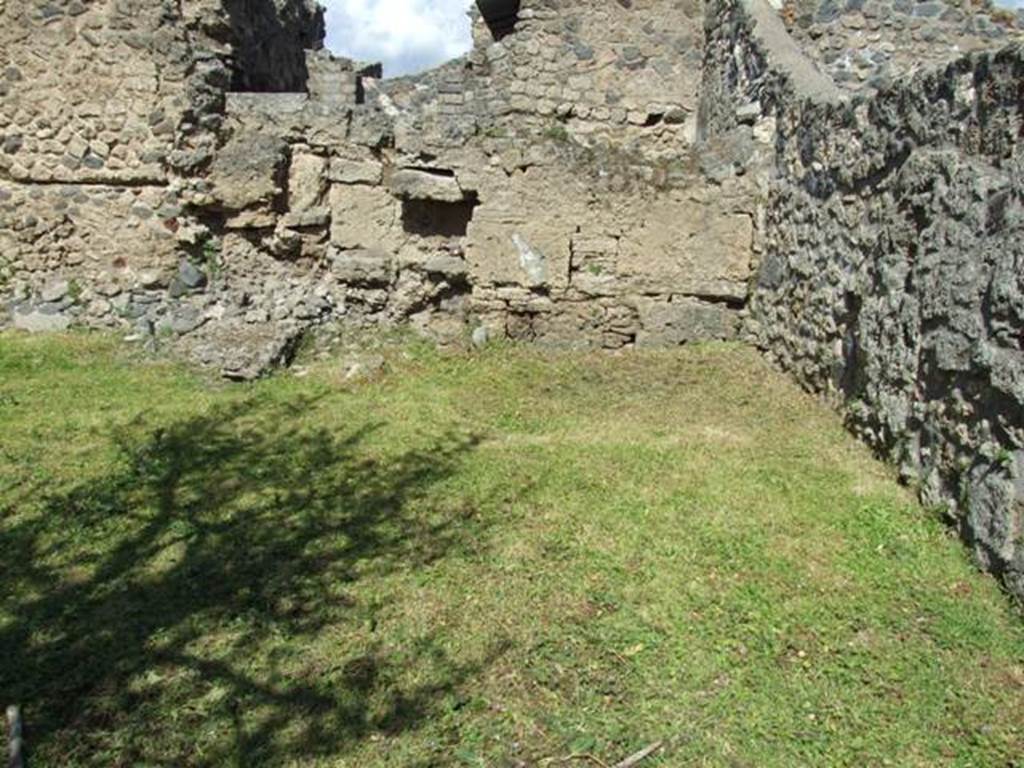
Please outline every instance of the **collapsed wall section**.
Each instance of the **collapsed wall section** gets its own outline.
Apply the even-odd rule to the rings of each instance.
[[[1024,75],[1024,55],[1019,47],[964,57],[940,70],[898,82],[854,100],[823,99],[807,92],[752,3],[722,0],[709,19],[708,79],[730,90],[732,110],[755,112],[775,129],[764,149],[771,157],[771,174],[766,201],[763,260],[751,299],[751,337],[810,389],[830,393],[845,406],[851,426],[873,447],[900,467],[903,477],[918,484],[925,503],[941,507],[970,544],[981,566],[1000,575],[1010,590],[1024,596],[1024,214],[1024,161],[1019,139],[1024,121],[1020,84]],[[736,131],[736,120],[708,106],[708,133]]]

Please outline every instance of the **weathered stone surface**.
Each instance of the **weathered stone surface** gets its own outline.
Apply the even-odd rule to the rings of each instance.
[[[714,203],[684,197],[655,200],[647,207],[640,226],[626,233],[622,240],[617,259],[618,271],[644,292],[661,291],[695,295],[727,297],[741,301],[745,299],[751,271],[753,236],[753,223],[750,213],[723,210]]]
[[[327,187],[326,173],[327,169],[327,159],[316,155],[303,153],[293,156],[290,165],[288,184],[288,209],[291,214],[303,214],[319,206],[323,203]]]
[[[440,275],[447,278],[453,278],[457,279],[466,277],[468,271],[468,267],[465,260],[459,257],[443,255],[438,254],[430,257],[418,265],[426,273]]]
[[[246,210],[237,214],[229,216],[224,220],[224,225],[225,229],[233,230],[256,229],[264,229],[273,228],[277,223],[280,217],[275,212],[268,210]]]
[[[194,290],[204,287],[208,281],[207,275],[199,268],[187,260],[183,259],[179,264],[178,273],[178,279],[185,288]]]
[[[471,342],[473,346],[478,349],[484,348],[490,340],[490,332],[486,326],[481,325],[474,329],[471,334]]]
[[[281,138],[259,130],[238,132],[217,154],[210,169],[209,179],[213,186],[213,192],[220,205],[227,209],[238,210],[270,204],[276,196],[282,193],[283,175],[287,166],[286,145]]]
[[[280,217],[279,221],[282,227],[293,229],[298,229],[321,228],[326,227],[330,221],[330,211],[325,207],[319,207],[298,211],[290,211],[286,214]]]
[[[68,316],[58,313],[50,313],[37,310],[20,311],[16,309],[13,313],[13,325],[17,329],[35,333],[57,332],[67,330],[71,324],[71,320]]]
[[[57,280],[46,285],[40,293],[40,300],[44,302],[58,302],[66,296],[70,289],[70,283],[66,280]]]
[[[364,160],[353,160],[346,158],[334,158],[331,162],[329,172],[329,181],[346,184],[363,184],[376,185],[381,183],[383,178],[383,168],[379,162]]]
[[[253,380],[268,374],[276,368],[288,364],[303,334],[302,326],[294,323],[256,324],[218,323],[205,326],[201,333],[184,337],[179,343],[180,348],[196,362],[219,370],[224,377],[237,380]]]
[[[567,281],[570,252],[569,248],[572,226],[571,222],[552,219],[542,222],[525,222],[490,216],[483,212],[474,220],[471,231],[471,243],[467,254],[472,282],[484,284],[511,284],[532,287],[564,285]]]
[[[199,328],[205,321],[199,309],[194,306],[183,304],[159,323],[156,327],[157,331],[167,330],[177,334],[187,334]]]
[[[386,285],[392,281],[392,269],[391,260],[385,252],[363,249],[337,251],[332,256],[332,273],[342,282],[355,285]]]
[[[737,315],[726,306],[683,297],[678,297],[668,302],[655,301],[648,299],[638,300],[640,327],[636,340],[637,347],[664,347],[706,340],[729,340],[735,337],[738,325]]]
[[[169,282],[168,278],[165,272],[157,269],[147,269],[139,272],[137,278],[138,284],[141,288],[150,289],[159,289],[167,286]]]
[[[435,200],[449,202],[455,202],[464,199],[464,194],[454,176],[449,173],[415,169],[404,168],[393,171],[388,178],[388,187],[394,195],[405,198],[425,200]]]
[[[384,188],[376,187],[333,185],[330,192],[331,226],[330,237],[332,244],[340,248],[374,248],[383,249],[396,242],[396,226],[398,218],[398,203]]]
[[[470,266],[470,276],[474,283],[494,285],[504,284],[531,287],[565,287],[569,279],[572,236],[578,224],[588,218],[584,191],[571,183],[558,184],[550,170],[531,170],[482,191],[483,201],[476,209],[468,228],[467,260]],[[544,211],[542,215],[533,212]]]

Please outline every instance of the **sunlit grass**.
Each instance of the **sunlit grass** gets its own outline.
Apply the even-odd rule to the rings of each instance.
[[[304,378],[283,375],[252,385],[226,385],[165,363],[136,359],[108,338],[78,335],[42,338],[5,335],[0,347],[0,697],[24,707],[34,765],[536,766],[614,763],[655,740],[665,745],[645,766],[942,765],[1007,766],[1024,755],[1024,624],[992,580],[972,569],[960,545],[845,432],[836,416],[742,347],[717,345],[608,357],[498,347],[476,355],[441,355],[418,345],[390,348],[385,373],[367,382],[347,383],[336,363],[316,362]]]

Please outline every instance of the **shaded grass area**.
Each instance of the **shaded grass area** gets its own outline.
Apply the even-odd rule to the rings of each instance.
[[[305,378],[283,376],[249,386],[219,384],[165,363],[132,360],[111,340],[94,336],[35,338],[5,335],[0,347],[0,697],[24,706],[34,765],[537,766],[612,763],[658,739],[666,747],[645,765],[1014,765],[1024,753],[1024,626],[994,583],[971,568],[960,545],[842,430],[837,417],[769,370],[750,350],[721,345],[611,357],[497,348],[477,356],[443,356],[415,346],[389,350],[387,372],[372,382],[348,384],[331,363],[315,364]]]

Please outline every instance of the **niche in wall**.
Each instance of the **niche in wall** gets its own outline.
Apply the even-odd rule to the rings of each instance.
[[[478,203],[478,199],[474,196],[455,202],[418,199],[406,199],[402,201],[402,225],[405,232],[426,237],[439,236],[448,238],[465,236],[475,208]]]
[[[495,42],[514,32],[519,15],[520,0],[477,0],[477,5],[485,22]]]

